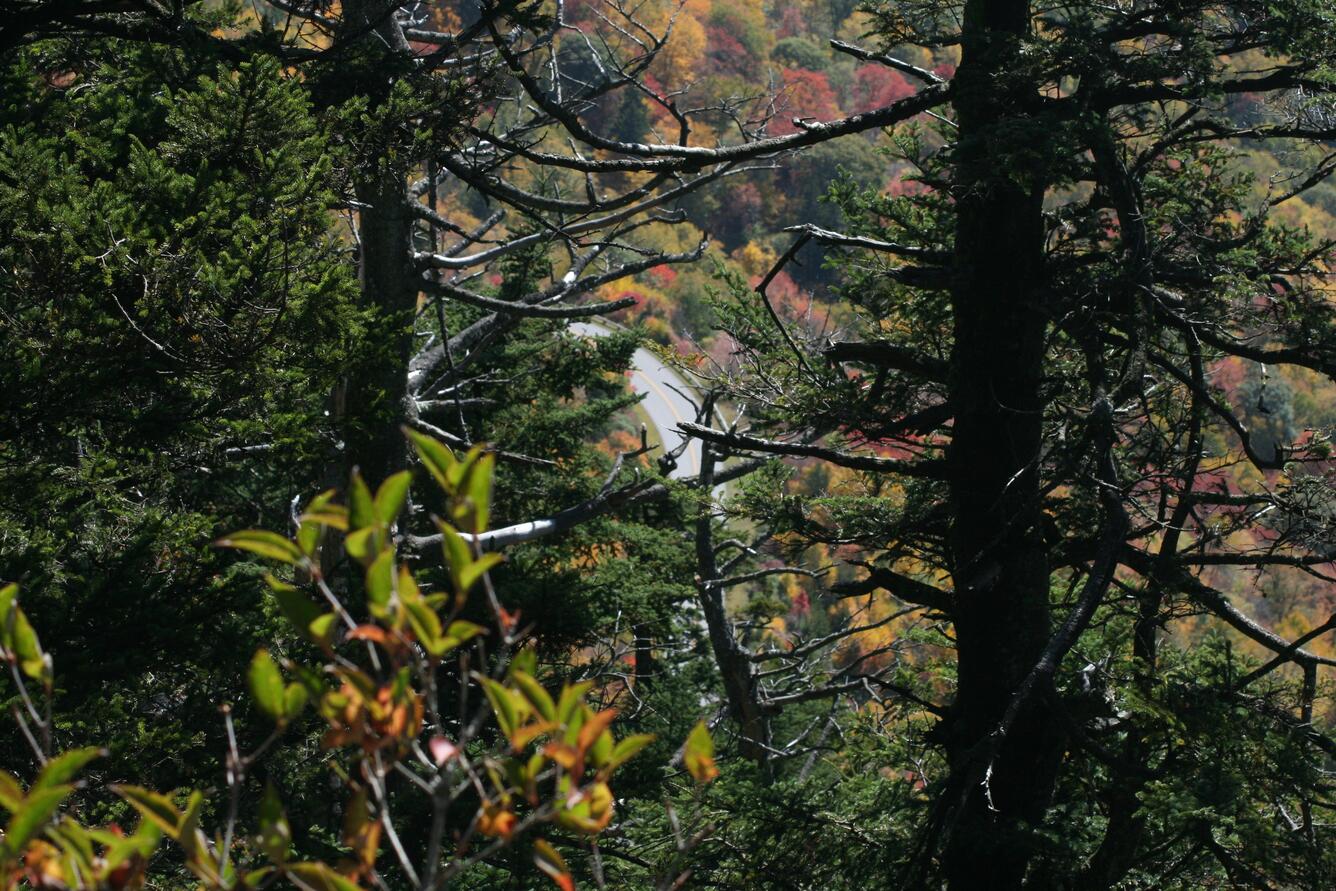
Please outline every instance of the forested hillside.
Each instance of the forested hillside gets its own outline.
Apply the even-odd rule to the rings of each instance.
[[[0,889],[255,888],[319,891],[562,888],[1328,889],[1336,872],[1336,456],[1336,5],[1330,0],[1139,0],[1047,6],[1024,0],[173,0],[0,0],[0,809]]]

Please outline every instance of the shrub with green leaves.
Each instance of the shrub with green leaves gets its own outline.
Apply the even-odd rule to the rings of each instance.
[[[54,754],[50,702],[56,691],[53,665],[10,584],[0,592],[0,660],[8,664],[15,695],[14,717],[41,768],[30,785],[0,771],[0,806],[11,815],[0,844],[0,889],[21,881],[34,888],[122,889],[142,887],[161,838],[173,841],[180,862],[205,889],[266,888],[282,877],[299,888],[344,891],[388,881],[419,889],[444,888],[512,845],[530,850],[533,868],[568,890],[575,885],[558,847],[603,833],[614,818],[613,774],[654,739],[647,734],[614,735],[617,708],[594,709],[587,700],[594,682],[568,683],[551,692],[536,679],[536,653],[520,646],[519,614],[507,610],[488,573],[502,558],[478,547],[490,515],[494,457],[477,447],[461,458],[436,440],[409,432],[418,456],[441,492],[445,516],[436,518],[448,583],[444,591],[423,590],[396,546],[402,516],[409,501],[411,473],[398,473],[372,491],[355,472],[343,504],[332,490],[309,500],[292,538],[265,530],[240,530],[217,543],[255,555],[275,567],[265,578],[277,607],[298,640],[256,650],[247,671],[251,707],[236,713],[224,706],[226,801],[212,803],[199,791],[165,794],[127,783],[111,787],[141,818],[129,836],[117,826],[86,828],[67,807],[82,770],[103,752],[93,747]],[[319,747],[334,783],[327,811],[342,811],[338,826],[329,829],[337,856],[318,858],[294,845],[294,829],[273,782],[260,783],[269,756],[309,720],[311,705],[324,730]],[[680,754],[688,772],[702,783],[716,777],[711,738],[702,723],[691,733]],[[404,802],[424,802],[430,825],[410,830],[402,817]],[[257,721],[267,728],[253,747],[242,746]],[[484,624],[463,617],[474,607],[489,620]]]

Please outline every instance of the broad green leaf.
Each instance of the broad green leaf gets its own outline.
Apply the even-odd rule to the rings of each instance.
[[[540,838],[534,841],[534,862],[538,869],[551,878],[564,891],[574,891],[575,887],[574,882],[561,855],[545,840]]]
[[[26,615],[17,602],[18,586],[11,583],[0,590],[0,647],[15,656],[24,675],[49,687],[52,680],[51,664],[41,649],[38,638]]]
[[[400,565],[398,573],[398,582],[397,591],[400,599],[408,599],[421,600],[422,596],[416,580],[408,566]]]
[[[592,681],[584,681],[576,684],[564,686],[558,700],[556,718],[558,722],[565,724],[571,723],[576,711],[582,704],[584,696],[592,686]]]
[[[499,726],[508,739],[522,723],[529,709],[521,696],[492,679],[482,677],[481,681],[486,695],[491,704]]]
[[[484,454],[485,446],[479,443],[472,446],[463,458],[459,462],[452,472],[450,480],[456,494],[468,496],[467,486],[470,476],[478,461]]]
[[[250,552],[261,556],[295,565],[301,561],[303,557],[301,550],[294,542],[276,533],[264,530],[243,530],[231,534],[214,543],[219,547],[233,548]]]
[[[418,640],[431,656],[438,658],[448,651],[443,636],[439,617],[421,598],[404,602],[405,610],[410,626]]]
[[[46,836],[60,848],[63,854],[77,862],[79,869],[91,873],[96,855],[93,836],[90,831],[66,815],[57,823],[47,828]]]
[[[11,612],[15,609],[18,597],[19,589],[18,584],[10,583],[0,587],[0,643],[6,642]]]
[[[104,750],[94,747],[67,750],[49,761],[43,768],[34,782],[31,791],[65,784],[71,782],[83,767],[93,760],[106,754]]]
[[[189,858],[195,862],[192,866],[198,870],[203,867],[205,874],[217,874],[217,865],[204,837],[199,827],[199,823],[204,797],[198,790],[191,792],[183,810],[175,839]]]
[[[517,671],[510,675],[512,681],[519,687],[535,710],[545,721],[554,721],[556,717],[556,706],[550,694],[529,673]]]
[[[266,784],[259,808],[260,847],[268,859],[275,864],[281,864],[286,860],[292,837],[291,828],[278,795],[272,784]]]
[[[455,494],[455,488],[451,480],[458,462],[454,454],[448,447],[432,438],[413,430],[405,428],[405,433],[412,442],[423,464],[441,487],[450,495]]]
[[[467,593],[467,588],[464,584],[463,575],[465,571],[474,561],[471,549],[454,527],[438,519],[436,523],[442,535],[442,544],[445,559],[457,596],[462,596]]]
[[[251,661],[248,671],[249,686],[259,708],[272,719],[281,723],[285,721],[285,698],[283,678],[275,661],[266,649],[259,649]]]
[[[391,601],[394,589],[394,551],[387,549],[379,554],[367,569],[366,576],[366,586],[368,601],[374,614],[379,618],[386,616],[386,609]]]
[[[113,792],[122,797],[169,836],[175,840],[178,835],[182,817],[181,813],[167,796],[136,786],[118,785],[111,787]]]
[[[301,591],[270,576],[265,576],[280,610],[284,617],[307,639],[326,648],[332,643],[332,635],[334,614],[324,612]]]
[[[284,692],[284,717],[286,721],[290,721],[299,715],[306,705],[309,698],[309,692],[302,683],[294,682],[286,686]]]
[[[22,805],[11,817],[6,827],[2,844],[10,857],[14,857],[21,853],[29,841],[39,833],[73,789],[71,785],[62,785],[39,790],[33,789],[24,801]]]
[[[381,484],[376,493],[373,506],[377,519],[387,527],[393,524],[405,503],[412,476],[410,471],[405,470],[390,476]]]
[[[258,888],[266,883],[266,880],[274,873],[275,868],[271,866],[266,866],[260,868],[247,871],[242,878],[243,885],[248,888]]]
[[[0,807],[12,813],[20,807],[25,796],[21,785],[15,776],[7,771],[0,770]]]
[[[358,529],[350,533],[345,537],[344,546],[349,555],[359,562],[365,565],[372,559],[379,537],[379,530],[373,526]]]
[[[610,770],[616,768],[625,763],[654,741],[655,737],[653,734],[632,734],[617,742],[607,762],[607,766]]]
[[[590,763],[596,767],[604,767],[609,764],[614,747],[614,738],[611,731],[605,729],[594,737],[588,748],[588,756]],[[583,728],[587,730],[589,725]]]
[[[485,633],[485,627],[465,620],[457,620],[452,622],[446,631],[446,637],[453,641],[452,646],[456,647],[481,634]]]
[[[483,554],[470,562],[459,574],[459,589],[461,593],[468,593],[477,582],[490,570],[504,561],[504,557],[496,552]]]
[[[347,531],[349,523],[349,512],[345,507],[331,503],[336,494],[335,490],[330,489],[314,498],[301,517],[302,522],[311,522],[343,531]]]
[[[312,862],[293,864],[284,867],[287,874],[301,887],[307,888],[311,891],[360,891],[359,886],[324,863]]]
[[[535,648],[528,647],[517,651],[512,657],[507,672],[509,677],[517,673],[525,673],[531,676],[537,676],[537,654]]]
[[[358,471],[354,469],[350,488],[349,521],[352,529],[357,530],[376,525],[377,521],[373,498],[369,489]]]
[[[490,503],[494,471],[495,455],[488,453],[479,457],[470,470],[467,482],[467,495],[471,502],[474,524],[473,528],[476,533],[481,533],[487,530],[490,516]]]
[[[304,521],[299,524],[296,539],[296,543],[301,553],[307,557],[313,557],[319,543],[321,528],[318,524]]]

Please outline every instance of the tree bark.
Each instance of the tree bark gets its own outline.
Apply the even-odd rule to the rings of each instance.
[[[1047,137],[1035,118],[1039,95],[1024,75],[1019,43],[1029,32],[1028,0],[970,0],[966,7],[962,61],[954,83],[957,120],[955,281],[953,285],[954,345],[949,384],[955,419],[948,457],[952,516],[951,546],[955,589],[954,619],[958,651],[958,690],[947,732],[953,804],[943,867],[952,890],[1020,888],[1033,852],[1031,829],[1042,820],[1055,783],[1062,745],[1045,716],[1044,695],[1032,696],[992,758],[992,771],[985,776],[993,735],[1015,691],[1037,662],[1051,634],[1048,555],[1042,525],[1039,466],[1043,413],[1042,378],[1048,320],[1044,302],[1043,172],[1024,159]]]
[[[364,304],[375,309],[375,318],[368,336],[375,338],[373,359],[349,380],[343,424],[347,464],[359,467],[362,474],[373,485],[408,465],[408,448],[400,428],[406,416],[407,375],[413,347],[412,320],[421,284],[412,264],[413,219],[406,208],[405,175],[392,169],[355,183],[355,195],[362,206],[359,212],[361,251],[360,274]]]
[[[358,203],[359,273],[364,305],[374,309],[374,318],[367,336],[372,339],[372,358],[349,377],[342,403],[342,423],[347,467],[357,467],[372,486],[408,465],[408,447],[400,429],[406,416],[408,366],[413,350],[412,322],[422,281],[413,264],[414,218],[407,205],[407,171],[386,156],[357,166],[354,172],[353,192]],[[344,7],[349,39],[360,52],[385,61],[383,75],[371,65],[361,75],[371,114],[388,98],[400,65],[396,57],[411,52],[394,12],[398,5],[381,0],[346,0]]]

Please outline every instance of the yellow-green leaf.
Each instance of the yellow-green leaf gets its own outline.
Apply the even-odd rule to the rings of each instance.
[[[20,854],[29,841],[40,832],[73,788],[68,784],[37,790],[31,790],[19,809],[13,813],[6,827],[3,840],[0,844],[8,855],[0,860],[12,858]]]
[[[166,796],[136,786],[118,785],[111,787],[113,792],[122,797],[144,816],[174,840],[178,837],[182,814]]]
[[[550,694],[529,673],[516,671],[511,674],[511,679],[521,690],[530,703],[541,717],[546,721],[554,721],[556,717],[556,706]]]
[[[217,541],[216,546],[238,549],[294,565],[301,562],[303,555],[297,544],[282,536],[266,530],[242,530],[231,534]]]
[[[629,760],[655,740],[654,734],[632,734],[617,742],[607,762],[608,769],[612,770]]]
[[[266,577],[281,613],[304,637],[320,646],[327,648],[332,642],[333,621],[335,617],[333,613],[325,613],[304,594],[296,588],[281,582],[271,576]]]
[[[534,863],[540,870],[551,878],[564,891],[574,891],[575,885],[562,856],[544,839],[536,839],[534,843]]]
[[[285,870],[295,882],[311,891],[360,891],[359,886],[324,863],[312,862],[287,865]]]
[[[405,470],[390,476],[379,486],[374,499],[373,508],[378,521],[388,527],[394,523],[405,502],[412,476],[411,472]]]
[[[277,793],[272,784],[266,784],[259,808],[260,848],[272,863],[281,864],[286,860],[292,837],[291,828]]]
[[[480,679],[486,695],[491,704],[499,726],[508,739],[526,718],[529,709],[523,698],[518,694],[489,678]]]
[[[448,447],[432,438],[413,430],[405,428],[405,432],[422,462],[432,476],[447,493],[453,495],[455,491],[451,478],[458,463],[456,457]]]
[[[489,453],[480,456],[470,469],[466,484],[468,497],[471,503],[474,524],[473,529],[476,533],[485,532],[488,526],[495,456]]]
[[[12,813],[21,806],[24,796],[24,792],[17,778],[7,771],[0,770],[0,807]]]
[[[350,489],[349,508],[349,519],[351,527],[356,530],[376,525],[377,521],[373,498],[369,489],[358,470],[353,470]]]
[[[350,533],[345,537],[344,546],[349,555],[359,562],[365,565],[373,558],[379,537],[379,530],[373,526],[358,529]]]
[[[284,691],[283,713],[285,721],[290,721],[299,715],[308,702],[309,692],[302,683],[295,682],[287,685]]]
[[[714,744],[704,721],[699,721],[688,736],[683,753],[683,762],[688,771],[698,783],[708,783],[720,774],[714,760]]]
[[[34,782],[30,792],[65,784],[71,782],[83,767],[93,760],[106,754],[104,750],[94,747],[68,750],[50,760],[43,768]]]
[[[281,723],[286,720],[284,683],[278,667],[267,649],[259,649],[251,661],[248,671],[249,686],[259,708],[272,719]]]
[[[387,616],[387,609],[391,601],[394,589],[394,551],[387,549],[379,554],[367,569],[366,576],[366,587],[369,605],[373,614],[380,618]]]

